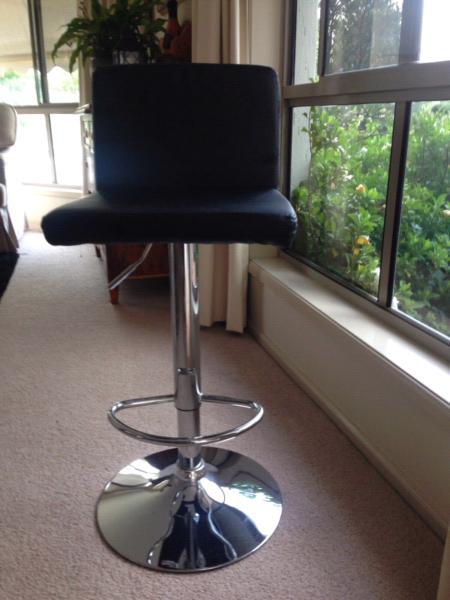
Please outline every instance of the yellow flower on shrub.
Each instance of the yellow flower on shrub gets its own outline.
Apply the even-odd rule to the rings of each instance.
[[[366,186],[364,184],[360,184],[355,188],[356,190],[356,192],[360,194],[364,194],[366,191]]]
[[[369,236],[365,235],[360,235],[356,240],[356,244],[359,244],[357,245],[362,246],[370,244],[370,240]]]

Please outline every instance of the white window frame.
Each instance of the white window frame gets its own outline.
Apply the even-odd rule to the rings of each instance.
[[[47,187],[80,190],[81,186],[72,186],[58,183],[51,118],[55,114],[74,114],[79,106],[79,103],[54,103],[50,102],[47,78],[47,71],[43,32],[41,0],[27,0],[31,46],[35,76],[37,105],[18,105],[14,107],[18,114],[31,115],[35,114],[44,116],[46,130],[51,172],[51,181],[44,184],[29,184]],[[81,143],[81,128],[80,130],[80,145]]]
[[[419,63],[419,59],[423,0],[404,0],[403,8],[398,65],[334,74],[325,74],[326,41],[328,0],[321,0],[318,70],[319,80],[315,83],[292,85],[295,60],[295,43],[297,4],[305,0],[287,0],[286,23],[287,36],[285,79],[288,84],[283,87],[284,121],[284,153],[286,170],[284,174],[285,192],[289,195],[290,185],[290,158],[292,138],[292,110],[297,107],[333,105],[347,105],[365,103],[395,103],[395,108],[383,240],[381,255],[379,291],[376,298],[296,253],[286,251],[286,255],[290,256],[335,281],[340,288],[345,287],[389,313],[388,321],[399,323],[401,329],[406,330],[399,321],[407,324],[406,331],[441,353],[443,344],[449,345],[447,336],[412,317],[391,307],[394,290],[395,265],[399,231],[410,117],[412,103],[419,101],[450,100],[450,61]]]

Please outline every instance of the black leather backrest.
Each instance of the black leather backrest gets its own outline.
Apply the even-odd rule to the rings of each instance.
[[[276,73],[270,68],[257,66],[194,64],[160,64],[105,67],[94,72],[93,99],[96,184],[99,191],[116,188],[146,188],[171,191],[212,189],[250,189],[273,188],[278,186],[279,158],[279,88]]]

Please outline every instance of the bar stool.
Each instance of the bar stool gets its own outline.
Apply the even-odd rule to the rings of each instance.
[[[120,470],[104,489],[97,506],[97,523],[104,540],[123,557],[148,568],[174,572],[199,572],[231,564],[258,549],[276,529],[282,510],[281,492],[272,476],[256,462],[236,452],[205,445],[232,439],[259,423],[264,411],[260,403],[201,393],[198,311],[197,243],[267,243],[288,246],[296,230],[296,215],[286,198],[277,190],[279,166],[279,94],[276,73],[267,67],[226,65],[136,65],[103,68],[95,71],[93,85],[94,136],[97,192],[55,210],[44,217],[42,227],[47,240],[54,245],[169,242],[171,278],[171,313],[173,333],[175,392],[169,395],[126,400],[115,404],[108,415],[113,426],[133,439],[175,447],[137,460]],[[178,436],[172,437],[141,431],[126,424],[118,413],[134,408],[166,402],[173,403],[177,412]],[[205,402],[242,407],[250,416],[238,426],[225,431],[202,433],[200,429],[200,405]]]

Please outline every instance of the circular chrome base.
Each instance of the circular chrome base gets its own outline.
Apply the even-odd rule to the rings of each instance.
[[[228,565],[252,553],[268,539],[277,527],[282,511],[281,493],[276,483],[269,473],[254,461],[240,454],[222,449],[208,447],[202,449],[203,469],[197,472],[180,470],[177,462],[178,450],[167,450],[135,461],[123,469],[106,486],[97,505],[97,522],[103,538],[116,552],[133,562],[148,568],[174,572],[197,572]]]

